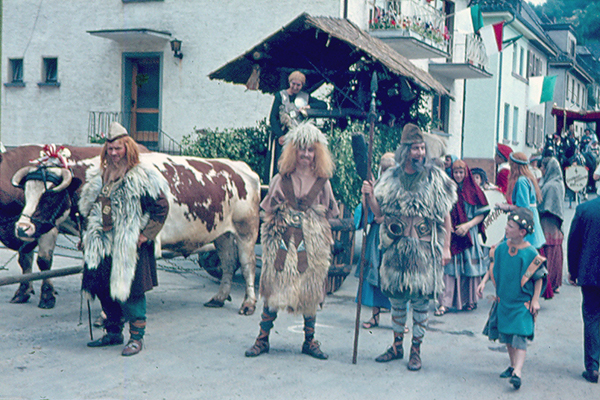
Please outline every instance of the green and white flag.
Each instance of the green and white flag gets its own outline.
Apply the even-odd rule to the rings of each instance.
[[[555,87],[557,76],[556,75],[552,76],[547,76],[529,77],[529,100],[530,104],[541,104],[553,100]]]
[[[461,33],[467,34],[476,32],[480,30],[483,26],[483,18],[480,9],[480,5],[475,5],[455,13],[455,28]]]

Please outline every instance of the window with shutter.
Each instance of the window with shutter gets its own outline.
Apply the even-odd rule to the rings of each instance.
[[[527,145],[530,146],[533,144],[533,135],[532,118],[533,114],[529,111],[527,111],[526,116],[526,140],[525,140]]]

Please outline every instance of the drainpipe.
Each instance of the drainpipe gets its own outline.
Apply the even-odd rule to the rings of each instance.
[[[497,104],[496,127],[496,143],[500,143],[500,132],[499,132],[501,104],[501,97],[502,75],[503,52],[501,51],[499,56],[498,79],[498,92],[497,96],[498,96]]]
[[[343,5],[343,19],[348,19],[348,0],[344,0]],[[0,1],[1,3],[1,0]]]
[[[502,75],[503,55],[504,49],[500,53],[499,59],[498,78],[498,98],[497,105],[496,128],[496,143],[500,143],[500,132],[499,132],[501,104],[501,91]],[[516,19],[514,13],[512,19],[504,24],[504,26],[508,26],[510,24]],[[512,46],[513,44],[517,42],[513,42]]]
[[[461,130],[462,134],[461,135],[461,156],[460,154],[461,160],[464,156],[464,140],[465,122],[466,106],[467,84],[467,79],[463,79],[463,90],[462,113]]]

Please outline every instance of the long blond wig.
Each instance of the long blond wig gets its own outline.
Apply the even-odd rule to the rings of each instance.
[[[331,154],[327,146],[327,140],[324,134],[320,130],[310,123],[305,122],[300,124],[285,135],[285,139],[284,146],[281,157],[278,161],[279,171],[281,175],[290,174],[295,170],[297,161],[297,149],[314,146],[315,150],[314,165],[314,172],[317,177],[324,178],[332,178],[335,167]]]
[[[126,149],[127,169],[128,170],[140,163],[139,155],[139,151],[137,143],[129,136],[125,136],[116,140],[117,141],[121,141]],[[107,150],[109,142],[107,141],[104,145],[101,152],[101,164],[102,170],[106,169],[108,162],[108,150]]]
[[[529,168],[527,156],[521,152],[514,152],[509,156],[510,173],[508,181],[506,196],[507,200],[512,200],[512,193],[519,177],[524,176],[532,183],[536,193],[536,198],[538,205],[542,199],[541,191],[537,182],[537,180]],[[519,161],[521,162],[515,162],[513,158]]]

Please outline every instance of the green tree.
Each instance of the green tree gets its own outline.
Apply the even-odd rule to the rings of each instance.
[[[537,14],[543,21],[547,21],[559,23],[569,23],[573,24],[578,40],[580,44],[585,44],[590,41],[596,41],[600,40],[600,0],[547,0],[547,2],[534,8]]]

